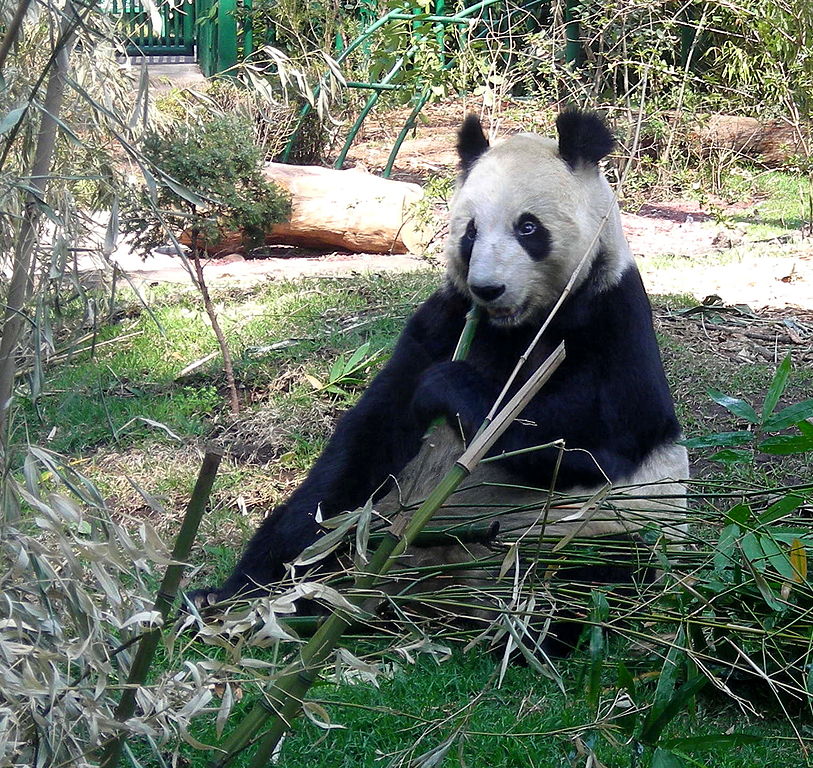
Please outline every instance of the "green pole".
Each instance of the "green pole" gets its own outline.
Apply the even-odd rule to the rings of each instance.
[[[438,46],[439,58],[442,66],[445,62],[445,25],[441,23],[436,25],[436,38]],[[445,16],[445,0],[435,0],[434,9],[435,16]]]
[[[565,7],[565,34],[566,38],[565,57],[566,63],[576,66],[579,64],[582,53],[580,38],[580,28],[578,14],[579,0],[566,0]]]
[[[409,131],[415,127],[415,121],[417,116],[428,101],[430,97],[430,92],[426,89],[420,97],[414,107],[404,124],[391,150],[386,164],[381,175],[385,178],[389,178],[391,174],[393,166],[399,151]]]
[[[217,49],[216,72],[223,73],[236,65],[238,59],[237,52],[237,24],[234,12],[236,5],[236,0],[218,0],[216,27]]]
[[[181,5],[181,11],[183,14],[183,29],[182,33],[183,37],[184,45],[187,51],[194,50],[193,42],[195,34],[195,2],[192,0]]]

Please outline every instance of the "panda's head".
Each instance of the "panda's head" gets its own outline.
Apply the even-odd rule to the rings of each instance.
[[[612,149],[615,141],[603,120],[595,114],[569,109],[557,118],[558,141],[530,134],[518,134],[490,148],[477,116],[468,117],[459,132],[458,149],[462,170],[461,179],[451,205],[450,232],[446,250],[449,277],[458,289],[484,307],[492,324],[509,327],[523,324],[546,310],[558,299],[574,271],[581,262],[575,288],[588,277],[599,253],[603,256],[591,275],[600,284],[612,285],[631,261],[613,194],[597,165]]]

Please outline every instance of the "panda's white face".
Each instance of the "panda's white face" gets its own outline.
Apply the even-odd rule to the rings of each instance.
[[[575,285],[585,278],[597,251],[610,251],[610,271],[615,276],[630,257],[621,230],[613,194],[595,163],[570,164],[562,158],[555,140],[521,133],[488,150],[474,162],[452,200],[449,238],[446,247],[448,274],[458,289],[485,308],[492,324],[509,327],[520,325],[553,305],[584,256],[588,253]],[[602,237],[595,237],[602,227]]]

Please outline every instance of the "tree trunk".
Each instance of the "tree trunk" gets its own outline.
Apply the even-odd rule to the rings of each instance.
[[[232,357],[229,346],[221,327],[204,278],[203,267],[200,260],[200,252],[197,246],[198,232],[192,232],[192,259],[195,269],[195,281],[202,297],[205,309],[219,345],[223,359],[223,364],[229,395],[231,413],[235,416],[239,414],[240,407],[234,374]]]
[[[68,52],[72,44],[78,18],[72,4],[68,1],[57,44],[60,48],[55,56],[44,99],[40,127],[33,164],[30,173],[29,187],[15,247],[12,273],[5,302],[5,311],[0,344],[0,444],[5,444],[8,416],[16,372],[16,352],[25,320],[24,306],[32,291],[32,257],[40,214],[38,199],[43,199],[46,193],[57,134],[58,121],[64,97],[64,77],[67,73],[69,61]]]
[[[417,218],[414,205],[423,195],[422,188],[417,184],[388,180],[360,170],[337,170],[313,166],[298,166],[269,163],[262,170],[267,180],[286,190],[291,195],[292,209],[289,221],[271,226],[266,236],[266,243],[295,245],[322,250],[343,250],[362,253],[422,253],[432,234]],[[241,251],[243,246],[241,233],[225,233],[218,242],[204,244],[206,251],[213,254]],[[189,235],[180,239],[189,245]]]

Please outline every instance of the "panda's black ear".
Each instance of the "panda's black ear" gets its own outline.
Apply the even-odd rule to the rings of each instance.
[[[475,162],[489,147],[489,143],[484,133],[479,117],[474,114],[470,114],[465,119],[458,133],[457,149],[463,175],[465,176]]]
[[[596,113],[583,111],[575,108],[570,108],[560,113],[556,120],[559,154],[573,169],[580,164],[595,164],[612,151],[615,145],[615,140],[603,118]]]

